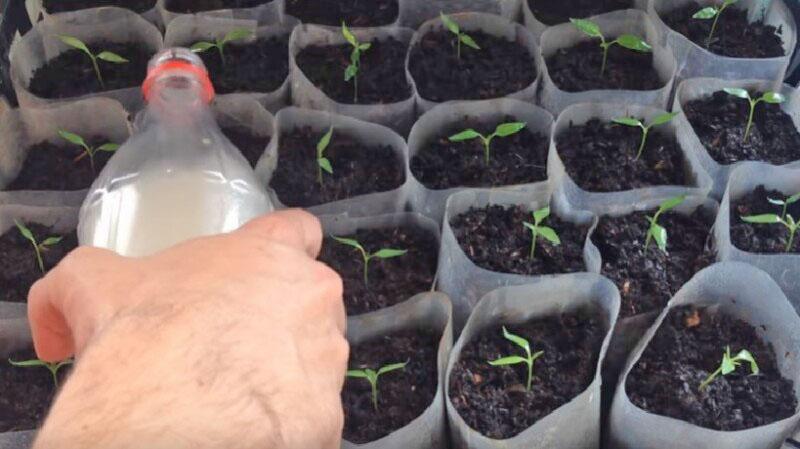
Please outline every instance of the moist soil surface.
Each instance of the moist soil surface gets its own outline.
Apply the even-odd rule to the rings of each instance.
[[[413,47],[410,53],[409,70],[415,81],[420,95],[425,99],[438,102],[450,100],[472,100],[496,98],[517,92],[528,87],[535,81],[537,73],[533,57],[527,48],[514,41],[510,41],[478,31],[467,32],[482,50],[476,50],[461,44],[461,57],[457,58],[457,46],[453,34],[448,31],[433,31],[424,35],[418,44]]]
[[[179,13],[190,13],[228,9],[252,8],[270,3],[274,0],[165,0],[165,6],[168,11]]]
[[[42,423],[55,396],[55,386],[49,370],[43,367],[12,367],[5,358],[0,363],[0,433],[5,432],[31,430],[38,428]],[[25,361],[37,358],[33,350],[14,352],[8,358],[15,361]],[[70,370],[69,366],[61,368],[58,373],[60,384],[65,380]]]
[[[282,203],[289,207],[308,207],[349,198],[370,193],[390,191],[402,185],[405,180],[403,164],[390,145],[368,147],[347,135],[334,131],[331,141],[324,154],[332,164],[333,176],[323,171],[323,182],[321,186],[318,181],[318,167],[316,157],[316,145],[327,131],[316,132],[305,126],[283,134],[280,138],[278,165],[269,184],[276,192]]]
[[[330,46],[310,46],[301,51],[297,56],[297,64],[310,81],[332,99],[340,103],[353,104],[370,104],[393,103],[409,99],[412,93],[405,74],[405,61],[407,45],[391,37],[383,41],[372,39],[370,48],[361,54],[359,71],[357,76],[358,88],[358,97],[354,95],[355,85],[353,81],[344,81],[344,71],[350,63],[350,56],[353,48],[350,44]]]
[[[43,276],[37,261],[32,243],[21,235],[17,227],[13,226],[0,236],[0,301],[21,303],[27,301],[28,291],[33,284]],[[51,236],[64,236],[62,241],[42,252],[42,257],[45,269],[50,270],[73,249],[77,247],[77,236],[75,232],[64,234],[53,232],[50,228],[35,224],[26,224],[39,243]]]
[[[288,55],[288,36],[259,39],[252,43],[241,44],[233,43],[225,46],[225,60],[224,65],[218,51],[214,49],[199,53],[210,74],[213,85],[217,94],[224,94],[240,92],[272,92],[281,87],[286,80],[289,72]]]
[[[646,237],[650,224],[647,218],[657,211],[641,212],[618,217],[602,217],[591,239],[601,252],[603,262],[601,274],[613,280],[618,287],[622,298],[621,317],[625,318],[661,309],[682,286],[697,272],[714,262],[714,252],[708,247],[710,231],[716,218],[709,212],[699,210],[690,215],[668,212],[660,216],[659,223],[667,229],[669,234],[666,254],[659,249],[653,240],[645,250]]]
[[[56,13],[80,10],[97,7],[114,6],[129,9],[135,12],[140,13],[147,11],[155,7],[156,0],[79,0],[75,1],[53,0],[43,0],[43,5],[45,10],[50,13]]]
[[[752,326],[736,318],[709,309],[686,306],[672,310],[628,376],[626,386],[628,395],[634,404],[649,412],[682,420],[706,428],[725,431],[736,431],[769,424],[793,415],[797,407],[793,383],[780,376],[772,346],[762,341]],[[703,391],[698,388],[720,365],[726,346],[730,346],[732,357],[744,348],[752,353],[760,369],[760,375],[751,376],[749,363],[745,362],[732,374],[717,377]]]
[[[781,165],[800,160],[800,136],[790,115],[784,112],[779,104],[760,103],[756,106],[751,130],[747,140],[744,139],[750,107],[748,101],[730,95],[722,91],[717,91],[712,96],[687,102],[683,108],[687,118],[709,154],[717,162],[724,165],[746,160],[763,161],[776,165]],[[755,92],[750,95],[756,99],[762,96],[763,92]]]
[[[449,377],[449,397],[459,414],[469,426],[490,438],[507,439],[517,435],[586,390],[595,376],[599,353],[605,334],[601,321],[587,310],[574,314],[567,314],[539,319],[520,325],[507,326],[508,331],[527,339],[533,352],[545,351],[534,363],[534,376],[530,392],[526,391],[527,377],[527,365],[493,367],[487,363],[502,357],[525,354],[522,349],[504,338],[501,326],[489,328],[465,345]]]
[[[636,159],[642,136],[641,129],[593,119],[582,125],[576,126],[572,125],[556,138],[558,153],[571,179],[583,190],[595,192],[615,192],[654,186],[669,185],[687,185],[689,181],[686,176],[684,168],[684,158],[679,145],[674,137],[660,133],[657,128],[651,130],[641,157]]]
[[[9,191],[29,190],[40,191],[48,190],[57,191],[72,191],[86,189],[90,187],[96,176],[101,171],[113,154],[109,152],[96,152],[94,158],[94,172],[88,155],[77,162],[74,160],[83,152],[83,148],[71,144],[53,143],[45,141],[29,148],[27,156],[20,172],[12,183],[4,190]],[[85,140],[93,149],[109,141],[96,135]]]
[[[704,7],[696,2],[691,2],[662,16],[662,20],[671,28],[689,39],[701,47],[709,49],[713,53],[727,57],[742,58],[766,58],[781,57],[785,54],[780,34],[781,30],[773,26],[765,24],[761,21],[750,23],[747,18],[748,11],[728,6],[720,17],[713,37],[708,48],[708,39],[714,19],[709,20],[693,19],[692,16]]]
[[[765,214],[775,214],[780,216],[783,212],[782,206],[770,204],[768,199],[783,200],[794,194],[786,195],[776,190],[768,190],[761,184],[752,192],[732,202],[730,210],[730,232],[732,244],[740,250],[757,253],[786,253],[790,235],[788,228],[781,224],[753,224],[745,223],[741,217]],[[788,206],[787,214],[800,221],[800,201]],[[800,253],[800,231],[794,238],[790,253]]]
[[[541,237],[537,238],[534,258],[529,258],[532,239],[532,232],[523,226],[523,222],[534,223],[531,212],[517,206],[507,208],[497,205],[479,209],[473,208],[451,220],[451,226],[459,245],[471,261],[482,268],[497,272],[527,275],[539,275],[578,272],[585,271],[583,252],[588,227],[575,225],[552,214],[541,224],[553,228],[561,239],[561,245],[556,246]]]
[[[49,61],[43,66],[35,70],[31,79],[29,89],[31,93],[40,97],[52,99],[77,97],[93,93],[141,86],[145,78],[147,65],[152,53],[149,49],[139,44],[122,44],[102,42],[86,44],[94,54],[104,51],[109,51],[129,60],[129,62],[119,64],[97,60],[105,85],[100,84],[89,56],[78,50],[68,50]]]
[[[383,249],[396,249],[409,251],[404,255],[396,258],[382,259],[375,258],[369,261],[368,285],[365,286],[362,254],[356,249],[337,242],[332,238],[325,238],[320,259],[338,272],[343,279],[345,304],[348,315],[357,315],[392,306],[410,298],[415,294],[431,290],[437,268],[438,246],[435,236],[418,227],[405,226],[381,229],[359,230],[354,235],[340,236],[355,239],[371,254]]]
[[[492,134],[498,124],[517,121],[511,117],[507,117],[501,122],[485,124],[474,118],[464,117],[463,121],[452,124],[424,146],[411,160],[411,171],[418,180],[429,189],[439,190],[460,187],[488,187],[516,185],[543,181],[547,179],[546,169],[549,144],[549,138],[537,132],[533,133],[525,129],[511,136],[505,137],[498,137],[492,140],[489,163],[486,163],[483,143],[480,138],[462,142],[451,142],[448,137],[469,128],[474,129],[486,136]]]
[[[374,409],[370,384],[366,379],[347,378],[342,395],[342,400],[345,416],[343,438],[353,443],[361,444],[377,440],[406,425],[424,412],[434,399],[438,387],[437,364],[438,347],[441,334],[429,330],[413,330],[398,332],[361,343],[351,348],[349,370],[371,369],[376,371],[380,368],[391,364],[408,362],[404,369],[387,373],[380,376],[378,382],[378,411]]]
[[[615,45],[609,49],[606,69],[601,76],[603,52],[595,40],[580,43],[572,47],[559,49],[546,60],[547,69],[552,80],[559,89],[569,92],[576,92],[600,89],[620,89],[642,91],[659,89],[665,85],[653,65],[653,54],[634,51]]]
[[[286,13],[299,19],[304,23],[308,23],[335,26],[341,26],[342,21],[350,27],[370,27],[388,25],[392,24],[397,18],[399,14],[398,0],[373,0],[369,1],[359,0],[286,0]]]
[[[584,18],[609,12],[624,9],[633,8],[633,0],[528,0],[529,6],[534,16],[541,22],[550,26],[568,22],[570,18]]]
[[[271,140],[270,136],[258,136],[243,127],[229,127],[222,129],[223,134],[229,139],[234,146],[238,148],[250,165],[254,168],[261,157],[264,153]]]

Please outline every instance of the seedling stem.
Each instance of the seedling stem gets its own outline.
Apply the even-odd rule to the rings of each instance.
[[[86,44],[76,37],[65,35],[58,35],[58,37],[63,43],[84,53],[90,58],[97,78],[103,89],[105,89],[105,83],[98,64],[98,59],[108,62],[118,64],[127,63],[130,61],[115,53],[107,51],[102,51],[96,55],[91,52]]]
[[[64,237],[53,236],[46,238],[40,244],[37,240],[30,229],[25,226],[22,222],[15,220],[14,222],[21,235],[31,243],[34,249],[37,262],[42,273],[45,273],[44,261],[43,263],[42,253],[51,247],[57,245]]]
[[[379,369],[377,372],[371,369],[357,370],[351,370],[347,371],[346,376],[352,378],[362,378],[367,380],[371,386],[373,407],[377,412],[378,408],[378,383],[379,377],[390,372],[398,370],[404,370],[408,362],[403,363],[399,363],[387,365]]]
[[[354,84],[354,103],[358,103],[358,74],[360,69],[362,52],[366,51],[371,48],[372,43],[360,43],[343,21],[342,24],[342,33],[347,42],[353,47],[350,58],[351,63],[345,68],[344,80],[348,83],[351,79]]]
[[[668,233],[666,228],[657,223],[662,214],[676,207],[684,202],[687,196],[678,196],[669,199],[661,203],[658,210],[654,216],[647,216],[647,219],[650,225],[647,234],[645,245],[645,252],[648,250],[650,242],[654,240],[661,251],[667,254],[667,245]]]
[[[642,139],[637,153],[636,160],[640,159],[644,151],[649,133],[653,127],[665,124],[672,120],[679,113],[668,113],[662,114],[654,118],[652,122],[648,125],[646,125],[641,121],[635,118],[627,117],[616,118],[612,120],[614,123],[627,126],[638,127],[642,129]]]
[[[703,381],[699,387],[699,391],[703,390],[720,375],[724,376],[732,373],[744,362],[749,362],[750,366],[751,375],[755,375],[759,374],[759,368],[753,356],[749,351],[744,349],[739,352],[735,357],[731,357],[731,348],[728,346],[723,354],[723,357],[720,366],[707,378]]]
[[[652,52],[652,47],[640,37],[629,34],[620,35],[617,39],[608,42],[602,33],[599,26],[590,20],[584,19],[579,19],[571,18],[570,21],[582,32],[588,36],[600,39],[600,46],[603,52],[603,56],[600,74],[601,78],[604,74],[606,69],[609,49],[615,44],[627,49],[640,52]]]
[[[751,98],[750,94],[746,89],[736,88],[724,88],[723,90],[730,95],[747,100],[750,105],[748,120],[744,138],[744,142],[748,141],[753,122],[755,109],[758,104],[762,102],[770,104],[779,104],[785,102],[785,95],[771,91],[766,92],[760,97],[756,99]]]
[[[526,127],[526,124],[521,122],[513,122],[511,123],[504,123],[497,126],[495,132],[489,136],[485,136],[473,129],[468,129],[459,133],[449,137],[450,142],[460,142],[480,138],[484,147],[485,162],[488,167],[490,162],[491,146],[492,140],[497,137],[507,137],[516,134]]]
[[[710,6],[697,11],[692,17],[695,19],[705,20],[714,19],[709,35],[706,42],[706,47],[709,48],[720,17],[726,8],[738,2],[738,0],[724,0],[722,5],[718,7],[716,6]]]
[[[323,184],[323,171],[333,176],[333,169],[330,161],[324,154],[330,143],[334,129],[332,126],[328,131],[319,141],[316,148],[318,176],[318,181],[321,187]]]
[[[461,60],[461,45],[462,43],[475,50],[481,50],[480,46],[476,43],[472,37],[465,33],[461,32],[460,27],[457,22],[456,22],[442,12],[440,12],[440,19],[447,29],[456,36],[457,50],[457,58]]]
[[[362,245],[357,240],[332,236],[333,239],[342,244],[353,247],[361,253],[363,260],[363,274],[365,286],[369,286],[368,274],[369,262],[373,259],[388,259],[403,256],[408,252],[407,250],[391,249],[382,249],[372,254],[368,253]]]
[[[236,28],[227,33],[224,37],[215,39],[215,42],[208,42],[204,41],[198,42],[191,46],[191,51],[198,53],[204,52],[216,47],[223,65],[226,65],[225,50],[225,46],[229,43],[246,39],[254,35],[254,31],[243,28]]]
[[[92,172],[95,173],[95,162],[94,158],[97,152],[114,152],[119,149],[120,145],[112,143],[106,143],[98,147],[94,148],[88,145],[82,137],[76,134],[63,130],[59,130],[58,133],[60,137],[75,145],[82,147],[85,150],[75,158],[73,162],[78,162],[88,156],[90,161]]]
[[[503,330],[503,337],[510,341],[524,350],[526,357],[516,356],[509,356],[488,362],[492,366],[505,366],[521,364],[523,363],[527,365],[528,373],[526,391],[529,392],[531,391],[532,380],[534,376],[534,362],[544,354],[544,351],[539,351],[532,354],[529,342],[524,338],[509,332],[504,325]]]
[[[51,363],[36,359],[18,362],[8,359],[8,361],[12,366],[24,368],[33,367],[45,367],[50,371],[55,388],[58,388],[58,372],[62,367],[73,364],[73,360],[69,359],[59,362]]]
[[[532,213],[535,223],[523,222],[523,226],[531,231],[532,235],[532,240],[529,258],[534,260],[537,237],[541,236],[557,247],[561,242],[560,238],[553,228],[540,225],[549,216],[551,211],[549,207],[544,207],[544,208],[537,210]]]
[[[741,217],[744,222],[755,224],[781,224],[785,226],[789,233],[789,239],[785,251],[788,252],[792,249],[795,236],[800,228],[800,218],[796,219],[792,216],[788,214],[788,208],[790,205],[800,201],[800,192],[784,200],[779,200],[768,198],[769,203],[782,207],[782,215],[770,214],[765,214],[753,216],[747,216]]]

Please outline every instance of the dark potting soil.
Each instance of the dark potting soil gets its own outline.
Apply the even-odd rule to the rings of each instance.
[[[351,348],[349,366],[350,370],[371,369],[376,370],[390,364],[408,362],[403,370],[394,371],[380,376],[378,382],[378,410],[374,408],[370,384],[365,379],[347,378],[342,395],[342,401],[345,414],[344,439],[353,443],[361,444],[377,440],[406,425],[423,413],[432,402],[436,394],[438,384],[437,367],[438,346],[441,335],[429,330],[414,330],[399,332],[364,342]]]
[[[758,427],[789,417],[795,413],[797,404],[792,381],[781,378],[772,346],[762,341],[752,326],[734,317],[709,309],[686,306],[672,310],[628,376],[626,388],[631,401],[639,407],[650,412],[671,417],[713,430],[734,431]],[[733,356],[744,348],[752,353],[760,369],[760,375],[752,376],[747,362],[727,376],[719,376],[702,391],[698,388],[707,377],[719,367],[727,345]]]
[[[199,53],[210,74],[216,93],[223,94],[242,92],[271,92],[280,88],[287,78],[289,72],[288,51],[288,36],[260,39],[252,43],[241,44],[237,43],[225,45],[225,60],[224,65],[218,51],[214,49]]]
[[[71,1],[59,0],[43,0],[42,3],[45,10],[50,13],[56,13],[79,10],[98,7],[113,6],[129,9],[135,12],[140,13],[147,11],[155,7],[156,0],[75,0]]]
[[[248,162],[250,163],[251,167],[255,167],[257,163],[265,151],[271,140],[270,136],[257,136],[250,131],[242,127],[230,127],[222,129],[223,134],[229,139],[234,146],[238,148]]]
[[[528,0],[529,6],[534,16],[541,22],[547,25],[555,25],[568,22],[570,18],[585,18],[613,11],[624,9],[633,8],[633,1],[627,0]]]
[[[765,214],[773,214],[780,215],[784,212],[782,206],[770,204],[768,199],[783,200],[787,197],[799,192],[794,192],[786,195],[776,190],[767,191],[764,186],[760,185],[752,192],[732,202],[730,210],[730,233],[732,242],[734,246],[744,251],[759,253],[786,253],[790,235],[787,227],[781,224],[752,224],[743,222],[742,217]],[[791,216],[796,220],[800,220],[800,201],[788,206],[787,214]],[[800,231],[794,238],[790,253],[800,253]]]
[[[782,30],[770,25],[766,25],[763,21],[749,22],[747,16],[747,10],[730,7],[725,10],[719,19],[710,47],[707,47],[709,34],[714,20],[693,19],[692,16],[704,7],[696,2],[691,2],[686,5],[676,9],[662,16],[662,20],[671,28],[703,48],[707,48],[713,53],[727,57],[744,58],[765,58],[780,57],[784,55],[784,51],[781,36]]]
[[[226,9],[231,9],[252,8],[270,3],[274,0],[165,0],[165,7],[168,11],[187,14],[206,11],[210,11]]]
[[[13,226],[0,236],[0,301],[21,303],[27,301],[28,291],[33,284],[43,276],[37,261],[32,243],[21,235],[17,227]],[[35,224],[25,224],[32,232],[38,243],[49,237],[63,236],[63,240],[56,245],[48,247],[42,254],[45,270],[50,270],[71,251],[77,247],[77,236],[74,231],[65,235],[53,232],[50,228]]]
[[[21,170],[16,178],[5,190],[9,191],[28,190],[41,191],[45,190],[62,191],[70,191],[86,189],[90,187],[96,176],[102,169],[113,154],[108,152],[97,152],[94,157],[94,172],[88,156],[76,162],[75,159],[84,151],[81,147],[70,144],[54,143],[46,141],[35,145],[30,148]],[[86,138],[88,144],[94,148],[109,141],[99,136]]]
[[[689,181],[686,176],[684,166],[684,158],[679,145],[674,137],[659,132],[657,128],[650,132],[642,156],[636,159],[642,136],[641,129],[593,119],[583,125],[573,126],[556,137],[558,153],[570,177],[582,189],[594,192],[614,192],[661,185],[687,185]]]
[[[397,18],[399,14],[398,0],[373,0],[369,1],[357,0],[286,0],[286,13],[299,19],[304,23],[308,23],[335,26],[340,26],[343,21],[350,27],[372,27],[392,24]]]
[[[437,268],[438,246],[435,236],[420,228],[409,226],[380,229],[359,230],[353,235],[341,236],[355,239],[371,254],[383,249],[396,249],[408,251],[404,256],[388,259],[372,259],[369,263],[368,286],[364,283],[363,258],[358,250],[337,242],[331,238],[326,238],[319,259],[337,271],[343,279],[345,304],[348,315],[357,315],[392,306],[410,298],[415,294],[431,290]]]
[[[619,217],[602,217],[591,239],[601,252],[603,262],[601,274],[613,280],[618,287],[622,298],[621,317],[625,318],[661,309],[682,286],[696,273],[714,262],[716,253],[710,248],[709,235],[715,220],[713,215],[703,210],[699,210],[690,215],[669,212],[661,215],[658,222],[668,230],[668,255],[661,251],[653,240],[645,251],[645,244],[648,230],[650,226],[647,216],[652,216],[656,211],[634,213]]]
[[[100,92],[140,86],[145,78],[147,65],[152,54],[150,50],[140,44],[122,44],[102,42],[98,43],[86,43],[90,50],[95,54],[101,51],[110,51],[129,60],[129,62],[118,64],[98,60],[99,68],[105,84],[101,86],[88,55],[78,50],[68,50],[52,59],[43,66],[35,70],[31,79],[29,89],[34,94],[43,98],[70,98]]]
[[[473,208],[451,220],[451,226],[459,245],[471,261],[482,268],[497,272],[527,275],[539,275],[578,272],[585,271],[583,252],[588,226],[579,226],[561,219],[553,213],[541,224],[553,228],[561,239],[561,245],[555,246],[541,237],[537,238],[534,259],[529,258],[532,239],[532,232],[523,226],[523,222],[534,222],[531,212],[517,206],[507,208],[497,205],[479,209]]]
[[[347,135],[334,131],[331,141],[324,154],[332,163],[333,175],[323,172],[323,182],[321,186],[318,181],[318,167],[316,157],[316,146],[326,131],[316,132],[305,126],[283,134],[280,138],[278,165],[270,183],[283,204],[289,207],[308,207],[349,198],[370,193],[390,191],[402,185],[405,180],[403,164],[391,146],[387,145],[368,147]]]
[[[517,92],[528,87],[535,81],[537,74],[534,59],[528,49],[515,41],[510,41],[479,31],[467,32],[482,50],[476,50],[461,44],[461,58],[457,57],[456,41],[453,34],[448,31],[436,31],[425,34],[417,45],[411,49],[409,67],[421,96],[428,100],[440,102],[450,100],[471,100],[497,98]]]
[[[459,187],[490,187],[516,185],[542,181],[547,179],[546,167],[550,139],[539,133],[533,133],[525,129],[518,133],[508,137],[498,137],[492,140],[489,164],[486,164],[483,144],[480,138],[462,142],[451,142],[448,137],[471,127],[486,136],[492,134],[498,124],[517,121],[512,117],[507,117],[501,122],[485,124],[474,118],[464,117],[463,121],[452,124],[441,132],[436,138],[426,144],[411,160],[411,170],[419,181],[428,188],[437,190]]]
[[[362,53],[359,71],[356,79],[358,84],[358,97],[354,95],[355,85],[353,81],[344,81],[344,71],[350,63],[352,48],[349,44],[329,46],[310,46],[301,51],[296,58],[299,67],[312,83],[337,102],[349,104],[378,104],[399,102],[410,98],[412,93],[405,74],[405,61],[407,50],[407,45],[390,37],[383,41],[372,39],[370,48]]]
[[[527,339],[533,352],[545,351],[534,363],[534,376],[530,392],[526,391],[527,377],[527,365],[493,367],[487,362],[511,355],[524,355],[523,350],[503,337],[502,325],[487,329],[465,345],[449,379],[449,396],[458,413],[470,427],[491,438],[506,439],[517,435],[586,390],[595,376],[599,353],[605,334],[601,320],[587,310],[576,313],[538,319],[521,325],[507,326],[508,331]]]
[[[759,103],[755,109],[753,124],[748,139],[744,140],[750,108],[748,101],[734,97],[722,91],[717,91],[712,96],[687,102],[683,108],[691,125],[711,157],[720,164],[732,164],[736,162],[750,160],[763,161],[776,165],[781,165],[800,160],[800,135],[790,115],[784,112],[779,104]],[[763,92],[750,93],[755,98],[761,97]]]
[[[0,433],[5,432],[31,430],[38,428],[43,421],[55,396],[55,387],[52,376],[48,369],[41,367],[14,367],[4,358],[0,363]],[[37,359],[33,350],[25,350],[11,354],[9,359],[16,361],[23,361]],[[64,382],[70,370],[68,365],[59,370],[58,375],[60,385]]]
[[[615,45],[609,49],[606,69],[601,76],[600,71],[602,67],[603,52],[596,40],[580,42],[572,47],[559,49],[546,60],[549,75],[557,87],[568,92],[576,92],[600,89],[619,89],[643,91],[659,89],[666,84],[660,77],[653,64],[653,54],[634,51]]]

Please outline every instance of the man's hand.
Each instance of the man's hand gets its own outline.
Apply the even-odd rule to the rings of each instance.
[[[29,314],[36,350],[41,358],[53,362],[76,354],[78,361],[42,429],[35,447],[40,448],[227,448],[313,449],[338,447],[343,421],[340,398],[348,355],[341,281],[334,271],[315,260],[323,240],[318,221],[302,211],[286,211],[255,220],[236,233],[191,241],[148,258],[128,259],[103,250],[80,247],[33,287],[29,297]]]

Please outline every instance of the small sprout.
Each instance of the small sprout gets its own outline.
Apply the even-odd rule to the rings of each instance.
[[[614,123],[625,126],[638,127],[642,129],[642,139],[637,153],[636,160],[639,160],[645,148],[649,132],[653,127],[665,124],[671,121],[679,113],[675,112],[676,113],[668,113],[662,114],[654,118],[652,122],[648,125],[646,125],[640,120],[630,117],[626,117],[616,118],[612,120]]]
[[[789,233],[789,240],[785,250],[787,252],[791,251],[794,243],[794,239],[797,232],[800,227],[800,216],[796,219],[787,213],[790,205],[800,201],[800,193],[798,193],[784,200],[777,200],[769,198],[768,200],[772,205],[782,206],[783,210],[781,215],[771,214],[767,214],[752,216],[747,216],[741,217],[744,222],[755,224],[781,224],[785,226]]]
[[[654,216],[647,216],[647,219],[650,224],[647,234],[645,246],[645,252],[649,247],[651,240],[655,240],[658,247],[662,252],[667,253],[667,244],[668,234],[666,229],[657,223],[661,215],[683,203],[687,197],[683,196],[677,196],[664,201],[659,205],[659,209]]]
[[[751,130],[756,106],[760,103],[763,102],[770,104],[780,104],[785,102],[785,96],[779,93],[769,91],[764,93],[760,98],[754,99],[752,98],[747,90],[739,88],[724,88],[723,90],[730,95],[747,100],[750,105],[749,115],[744,138],[745,143],[747,141]]]
[[[347,371],[346,376],[352,378],[361,378],[365,379],[370,383],[372,391],[372,400],[374,408],[377,412],[378,408],[378,380],[380,376],[393,371],[404,370],[408,362],[403,363],[399,363],[387,365],[379,369],[377,372],[371,369],[357,370],[351,370]]]
[[[535,211],[532,214],[535,223],[523,222],[523,226],[531,231],[532,235],[532,240],[529,258],[533,260],[535,253],[536,242],[538,236],[541,236],[553,244],[557,246],[561,244],[561,241],[555,230],[549,227],[540,225],[549,216],[551,211],[549,207],[545,207]]]
[[[110,152],[112,153],[119,149],[120,145],[112,143],[106,143],[98,147],[94,148],[88,145],[82,137],[76,134],[63,130],[59,130],[58,133],[60,137],[73,144],[81,147],[85,150],[75,158],[73,162],[78,162],[88,156],[89,158],[92,171],[95,172],[95,162],[94,157],[99,152]]]
[[[731,357],[731,348],[728,346],[723,354],[723,357],[720,365],[715,372],[714,372],[699,385],[699,390],[702,391],[721,374],[721,375],[725,376],[732,373],[744,362],[748,362],[750,366],[751,375],[758,375],[760,371],[758,366],[753,356],[749,351],[744,349],[739,352],[735,357]]]
[[[365,285],[368,286],[368,272],[369,262],[373,259],[388,259],[403,256],[408,252],[407,250],[391,249],[382,249],[370,255],[359,242],[353,239],[343,238],[332,236],[333,239],[340,243],[357,249],[362,255],[364,268],[363,272]]]
[[[484,136],[473,129],[468,129],[459,133],[449,137],[450,142],[460,142],[480,138],[484,147],[485,162],[488,166],[490,159],[491,148],[490,146],[493,139],[497,137],[508,137],[516,134],[526,127],[526,124],[521,122],[514,122],[510,123],[504,123],[497,126],[495,132],[488,136]]]
[[[693,19],[707,20],[714,19],[705,47],[709,48],[720,17],[724,10],[738,1],[739,0],[724,0],[722,5],[718,7],[716,6],[712,6],[706,7],[696,12],[692,17]]]
[[[333,169],[330,160],[323,155],[330,143],[334,129],[331,127],[328,131],[319,141],[316,148],[316,157],[318,172],[318,182],[322,187],[323,181],[323,171],[331,175],[333,174]]]
[[[75,362],[71,359],[64,360],[60,362],[50,363],[37,359],[17,362],[10,359],[8,361],[12,366],[21,368],[38,367],[43,367],[48,369],[51,373],[55,388],[58,388],[58,371],[63,367],[74,363]]]
[[[345,68],[344,79],[346,83],[353,79],[354,87],[354,103],[358,103],[358,75],[361,64],[360,59],[363,52],[371,48],[371,43],[360,43],[343,21],[342,26],[342,33],[346,40],[353,48],[350,57],[350,64]]]
[[[460,26],[453,20],[442,12],[440,12],[440,19],[447,29],[456,36],[457,48],[457,58],[461,60],[461,45],[462,43],[475,50],[481,50],[481,47],[476,43],[472,37],[465,33],[461,32]]]
[[[56,236],[46,237],[40,244],[30,229],[25,226],[22,222],[15,220],[14,222],[21,235],[31,243],[34,249],[37,262],[42,273],[45,273],[44,261],[43,263],[42,253],[46,251],[51,247],[60,243],[63,237]]]
[[[65,44],[85,53],[90,58],[97,78],[103,88],[105,88],[105,84],[98,63],[98,59],[107,62],[118,64],[128,63],[130,61],[115,53],[107,51],[101,51],[96,55],[92,53],[84,42],[77,38],[66,35],[58,35],[58,38]]]
[[[570,21],[582,32],[590,37],[599,38],[601,42],[600,46],[603,51],[603,60],[600,72],[601,77],[604,75],[607,63],[608,52],[611,47],[616,44],[630,50],[646,53],[652,52],[652,47],[640,37],[629,34],[623,34],[613,41],[607,42],[598,25],[589,20],[583,19],[577,19],[571,18]]]
[[[514,343],[525,351],[526,357],[516,356],[509,356],[488,362],[492,366],[505,366],[521,364],[523,363],[527,365],[528,369],[527,385],[526,390],[530,393],[532,381],[534,374],[533,370],[534,362],[544,354],[544,351],[539,351],[532,354],[529,342],[522,337],[509,333],[505,326],[503,328],[503,337]]]
[[[191,51],[198,53],[205,52],[214,48],[218,50],[223,66],[226,63],[224,50],[226,45],[229,43],[246,39],[254,35],[254,31],[243,28],[236,28],[227,33],[223,38],[217,38],[214,43],[204,41],[198,42],[190,47]]]

